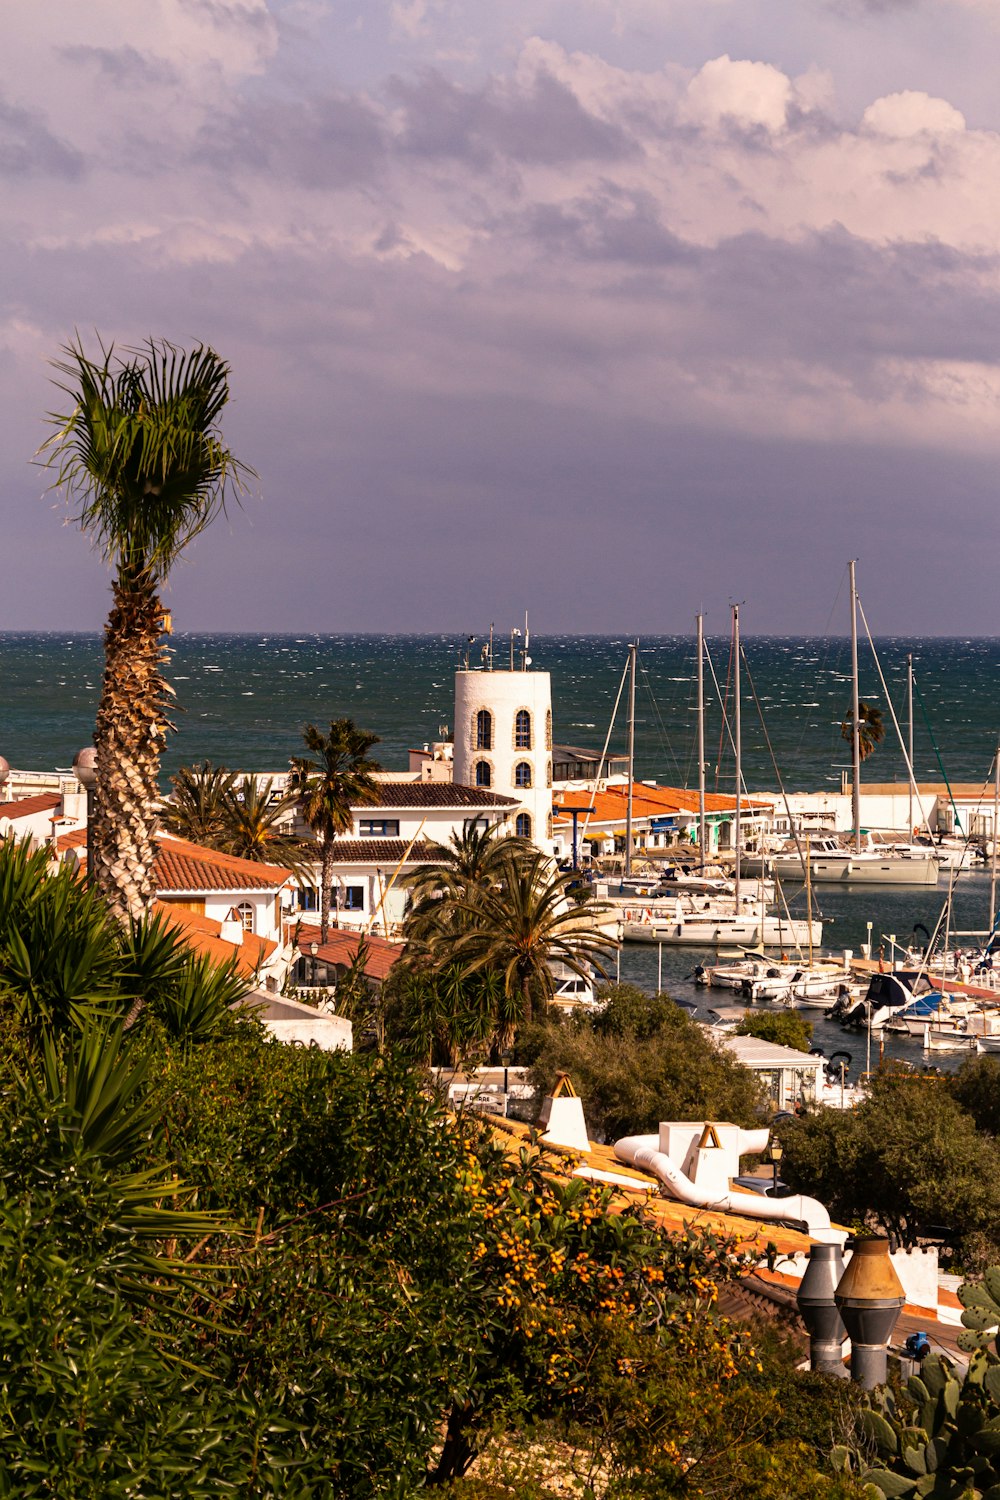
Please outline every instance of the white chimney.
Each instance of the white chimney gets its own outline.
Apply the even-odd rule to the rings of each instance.
[[[232,944],[237,947],[242,946],[244,935],[244,927],[241,919],[235,908],[231,908],[226,918],[220,925],[220,936],[223,940]]]

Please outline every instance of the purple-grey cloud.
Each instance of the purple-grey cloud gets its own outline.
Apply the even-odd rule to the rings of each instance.
[[[36,176],[72,179],[80,175],[83,165],[83,157],[73,146],[57,137],[46,126],[43,115],[0,98],[0,175],[11,177],[27,177]]]
[[[636,154],[637,145],[626,131],[591,114],[565,85],[542,70],[525,90],[501,89],[493,80],[477,87],[465,87],[430,69],[416,79],[392,78],[389,87],[390,96],[403,113],[402,147],[417,157],[460,160],[477,167],[499,156],[521,164],[563,165],[583,161],[616,161]]]
[[[178,67],[167,60],[126,45],[114,48],[82,45],[69,45],[58,49],[59,55],[70,62],[93,66],[102,79],[118,88],[138,89],[178,84],[181,76]]]

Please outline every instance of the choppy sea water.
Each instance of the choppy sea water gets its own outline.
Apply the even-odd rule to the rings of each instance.
[[[175,733],[164,758],[164,774],[203,759],[241,769],[283,769],[300,748],[301,725],[347,715],[382,737],[377,752],[386,768],[403,769],[408,748],[435,739],[452,720],[454,672],[469,643],[456,636],[315,636],[178,635],[172,639],[168,677],[176,692]],[[838,786],[850,756],[839,729],[850,703],[850,645],[844,638],[750,638],[743,641],[750,672],[742,681],[744,771],[751,789],[777,786],[774,763],[787,786],[801,791]],[[879,660],[904,735],[907,653],[913,653],[916,684],[914,755],[917,778],[986,784],[1000,733],[1000,639],[878,640]],[[102,650],[97,635],[0,634],[0,751],[15,768],[69,767],[78,748],[90,742],[101,682]],[[670,784],[693,785],[696,779],[694,639],[672,636],[641,640],[636,711],[637,775]],[[627,637],[531,637],[532,664],[552,674],[554,734],[556,741],[601,749],[626,661]],[[824,946],[859,949],[871,919],[876,941],[882,933],[908,937],[917,921],[932,929],[947,888],[934,891],[819,892],[826,924]],[[728,694],[729,640],[708,641],[719,689],[707,670],[709,787],[733,790],[733,761],[724,742],[719,702]],[[905,779],[903,759],[871,653],[862,651],[861,694],[882,709],[887,737],[865,767],[870,780]],[[970,874],[956,882],[954,926],[979,929],[987,923],[988,879]],[[664,986],[697,999],[687,978],[699,957],[689,950],[663,952]],[[622,956],[622,975],[652,988],[657,980],[658,954],[652,949],[631,946]],[[843,1033],[817,1021],[817,1040],[828,1049],[844,1045]],[[610,748],[625,749],[624,710]],[[918,1060],[919,1046],[894,1043],[895,1049]],[[934,1060],[946,1067],[960,1060],[941,1053]],[[473,662],[483,642],[471,646]]]
[[[236,768],[281,769],[300,748],[301,725],[347,715],[383,738],[378,753],[387,767],[404,768],[407,748],[435,738],[452,717],[454,671],[467,646],[463,636],[290,636],[178,635],[172,639],[168,676],[176,692],[175,733],[164,756],[165,773],[205,758]],[[850,659],[847,639],[750,638],[743,641],[753,685],[742,679],[744,772],[751,787],[776,787],[768,737],[782,778],[796,790],[837,786],[850,756],[839,729],[850,703]],[[1000,733],[1000,639],[886,639],[877,643],[889,694],[904,729],[906,654],[913,652],[916,683],[915,766],[919,778],[985,781]],[[99,636],[0,633],[0,753],[18,768],[66,767],[91,736],[101,683],[102,657]],[[637,775],[689,786],[696,780],[694,646],[692,638],[672,636],[641,640],[636,711]],[[601,748],[626,660],[627,637],[531,637],[532,665],[551,672],[555,740]],[[732,790],[734,766],[723,737],[719,698],[726,696],[730,642],[708,641],[720,691],[707,672],[709,786]],[[883,709],[887,738],[865,768],[872,780],[904,779],[904,763],[870,653],[862,653],[861,696]],[[624,711],[611,747],[625,749]],[[498,641],[497,664],[506,657]]]

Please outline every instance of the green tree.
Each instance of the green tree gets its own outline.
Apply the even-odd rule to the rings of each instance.
[[[783,1009],[767,1011],[747,1011],[736,1028],[735,1035],[752,1036],[769,1042],[807,1052],[811,1044],[813,1025],[794,1010]]]
[[[328,735],[312,724],[305,725],[302,736],[310,756],[295,759],[292,787],[302,816],[321,845],[321,878],[320,925],[321,941],[326,942],[329,931],[329,909],[336,838],[351,831],[353,824],[352,807],[377,804],[379,795],[375,774],[381,766],[367,754],[380,740],[376,734],[357,728],[350,718],[331,721]]]
[[[885,737],[885,729],[881,712],[877,707],[864,701],[860,701],[858,709],[859,739],[860,758],[862,762],[868,759]],[[841,724],[841,738],[851,744],[853,736],[853,709],[850,709]]]
[[[236,781],[222,802],[222,827],[212,847],[241,859],[280,866],[299,874],[308,863],[308,851],[304,841],[291,833],[288,827],[289,818],[298,801],[294,793],[274,796],[272,779],[260,781],[255,777],[244,777]]]
[[[588,979],[594,966],[601,971],[610,951],[617,947],[617,942],[595,927],[591,916],[568,898],[572,875],[554,871],[551,860],[538,850],[529,857],[509,848],[502,853],[495,870],[495,883],[483,883],[452,904],[462,923],[457,933],[444,930],[439,944],[431,943],[431,954],[472,974],[488,970],[500,974],[511,1017],[506,1033],[511,1037],[514,1026],[530,1023],[536,1005],[544,1010],[555,989],[551,963],[556,960],[577,974]]]
[[[218,847],[217,841],[225,831],[227,801],[237,780],[237,774],[206,760],[196,767],[182,767],[170,780],[172,790],[169,798],[162,805],[160,812],[160,826],[177,836],[210,848]]]
[[[823,1200],[835,1220],[891,1234],[904,1246],[916,1244],[921,1225],[946,1225],[958,1235],[960,1255],[973,1260],[996,1252],[997,1224],[1000,1220],[1000,1153],[993,1141],[977,1132],[974,1121],[952,1098],[946,1083],[929,1074],[923,1076],[886,1068],[872,1080],[866,1099],[852,1112],[824,1109],[783,1125],[781,1132],[785,1149],[781,1175],[793,1187]]]
[[[499,886],[508,859],[529,858],[535,850],[527,841],[491,828],[483,828],[474,820],[466,820],[461,830],[453,832],[448,844],[430,844],[428,851],[429,858],[407,880],[410,903],[406,920],[406,937],[412,950],[425,941],[440,941],[443,930],[453,934],[468,923],[468,917],[459,904],[472,901],[481,889]]]
[[[565,1018],[555,1016],[531,1027],[518,1042],[518,1058],[531,1066],[530,1078],[538,1092],[549,1093],[561,1071],[569,1074],[584,1104],[589,1133],[593,1139],[612,1141],[628,1134],[655,1132],[661,1120],[705,1119],[749,1126],[760,1123],[763,1102],[760,1087],[753,1073],[712,1042],[683,1009],[664,996],[650,997],[628,985],[608,987],[603,993],[607,1007],[596,1015],[579,1012]]]
[[[116,916],[139,918],[147,911],[155,895],[153,872],[160,755],[168,730],[169,688],[162,674],[164,610],[158,594],[178,557],[252,474],[222,443],[217,425],[229,394],[229,368],[212,349],[200,345],[187,352],[153,339],[120,355],[102,347],[98,360],[89,359],[79,341],[65,347],[58,386],[71,400],[70,412],[51,416],[56,430],[43,447],[44,460],[76,509],[75,517],[113,569],[112,606],[105,630],[105,670],[95,729],[97,776],[88,846],[91,876]]]
[[[978,1129],[995,1138],[1000,1136],[1000,1058],[988,1054],[966,1060],[957,1073],[950,1080],[950,1090],[955,1100],[973,1119]]]

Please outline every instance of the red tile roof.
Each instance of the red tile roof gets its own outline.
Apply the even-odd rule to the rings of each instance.
[[[158,892],[169,894],[227,891],[237,892],[269,890],[277,891],[292,878],[292,873],[283,867],[254,862],[221,853],[169,835],[160,834],[155,873]],[[87,840],[86,829],[78,829],[57,838],[57,846],[60,852],[85,849]]]
[[[250,932],[244,933],[242,942],[238,947],[221,937],[221,926],[219,922],[166,901],[154,902],[154,911],[166,920],[168,924],[180,933],[189,946],[197,953],[206,954],[216,962],[221,964],[230,962],[235,957],[239,971],[248,978],[255,977],[261,966],[276,950],[277,944]]]
[[[291,872],[284,868],[251,861],[220,853],[169,835],[158,835],[159,849],[156,861],[155,872],[158,891],[175,893],[212,891],[277,890],[292,878]]]
[[[569,821],[569,813],[574,807],[582,812],[593,806],[592,820],[597,824],[625,821],[627,812],[628,786],[624,784],[593,793],[583,789],[557,793],[554,811],[557,821]],[[668,787],[651,787],[641,783],[633,783],[633,818],[641,819],[675,815],[679,813],[696,814],[698,809],[697,792]],[[706,812],[734,812],[736,803],[735,796],[711,793],[706,793]],[[752,810],[770,807],[772,802],[742,797],[741,808]]]
[[[403,839],[358,838],[334,840],[333,851],[334,863],[339,865],[358,864],[371,864],[394,867],[400,863],[406,854],[405,865],[432,862],[435,857],[429,844],[423,841],[414,843],[407,854],[408,841]],[[316,862],[320,860],[320,850],[317,845]]]
[[[473,787],[451,782],[424,782],[415,780],[377,781],[378,801],[362,806],[352,804],[352,809],[358,817],[365,817],[368,806],[398,809],[417,809],[462,810],[470,808],[504,808],[518,805],[516,800],[486,788]]]
[[[362,935],[345,929],[330,930],[326,943],[320,943],[320,928],[302,926],[299,930],[297,947],[300,953],[309,955],[310,944],[316,942],[319,947],[315,958],[334,964],[346,966],[350,964],[356,954]],[[365,973],[372,979],[384,980],[403,952],[403,944],[393,943],[376,935],[364,935],[369,949]]]
[[[46,811],[54,811],[61,806],[62,798],[56,793],[43,793],[34,796],[8,802],[0,802],[0,820],[12,821]]]

